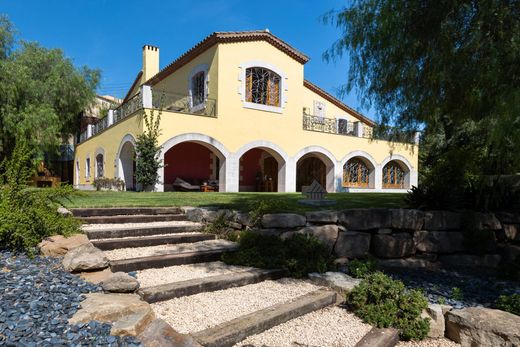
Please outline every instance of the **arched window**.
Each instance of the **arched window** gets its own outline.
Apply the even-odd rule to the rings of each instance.
[[[370,175],[370,170],[365,162],[358,158],[353,158],[348,160],[343,169],[343,186],[348,187],[369,187]]]
[[[104,161],[103,154],[98,154],[96,157],[96,177],[104,177]]]
[[[265,105],[279,107],[281,106],[280,99],[280,83],[281,79],[279,75],[268,69],[261,67],[252,67],[246,69],[246,101],[248,102]]]
[[[402,167],[396,161],[391,161],[383,167],[383,188],[405,188],[405,172]]]
[[[206,96],[205,85],[205,71],[200,71],[193,76],[191,81],[192,107],[196,107],[204,104]]]

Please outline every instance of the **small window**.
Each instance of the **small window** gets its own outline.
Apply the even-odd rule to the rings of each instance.
[[[86,169],[85,167],[86,171],[85,176],[88,180],[90,177],[90,159],[89,156],[86,160]]]
[[[393,160],[383,167],[383,188],[395,188],[400,189],[405,188],[405,172],[401,166]]]
[[[104,165],[103,163],[104,159],[102,154],[98,154],[96,157],[96,177],[104,177]]]
[[[280,96],[280,83],[281,79],[279,75],[268,69],[260,67],[254,67],[246,69],[246,101],[248,102],[270,106],[281,107]]]
[[[204,104],[206,96],[205,87],[205,73],[206,72],[202,71],[195,74],[192,78],[191,84],[192,103],[192,107],[196,107]]]
[[[344,167],[343,178],[343,185],[346,187],[369,187],[370,175],[370,170],[366,164],[360,159],[356,158],[352,158],[346,163]]]
[[[354,135],[354,123],[347,120],[348,119],[341,118],[337,118],[337,126],[338,134],[349,135]]]

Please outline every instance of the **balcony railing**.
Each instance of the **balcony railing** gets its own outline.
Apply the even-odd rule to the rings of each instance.
[[[368,129],[372,129],[368,127],[367,131],[361,122],[353,122],[340,118],[329,118],[309,115],[305,113],[303,115],[303,129],[305,130],[344,135],[362,137],[369,137],[372,133]]]
[[[109,110],[108,115],[94,124],[88,125],[86,130],[81,133],[79,137],[79,144],[93,136],[100,133],[138,111],[144,108],[160,109],[166,111],[211,117],[216,117],[216,100],[208,98],[194,106],[190,96],[172,93],[161,90],[154,90],[148,86],[142,86],[139,92],[128,100],[116,108]]]

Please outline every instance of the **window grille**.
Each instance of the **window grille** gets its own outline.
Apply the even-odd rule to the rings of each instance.
[[[386,165],[383,169],[383,188],[397,188],[399,189],[404,188],[404,181],[405,173],[401,166],[397,162],[392,161]]]
[[[201,71],[194,75],[192,79],[192,105],[193,107],[201,105],[205,102],[205,75],[204,71]]]
[[[246,101],[253,103],[266,105],[280,107],[280,76],[274,72],[268,69],[259,67],[253,67],[246,70]]]
[[[351,158],[345,165],[343,171],[343,185],[346,187],[368,187],[370,178],[370,171],[367,165],[361,160],[357,158]]]

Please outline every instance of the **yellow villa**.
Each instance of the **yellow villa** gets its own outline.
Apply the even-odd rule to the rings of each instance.
[[[375,123],[304,78],[304,67],[309,58],[268,31],[214,32],[160,71],[159,48],[148,45],[143,46],[143,65],[121,105],[96,124],[87,126],[76,147],[74,169],[74,185],[81,189],[93,189],[92,183],[96,177],[121,178],[127,190],[135,190],[135,140],[143,130],[143,113],[161,109],[160,157],[165,165],[160,170],[156,191],[189,190],[217,190],[222,192],[261,191],[296,192],[316,179],[330,192],[403,192],[417,184],[418,148],[416,144],[391,142],[371,137]]]

